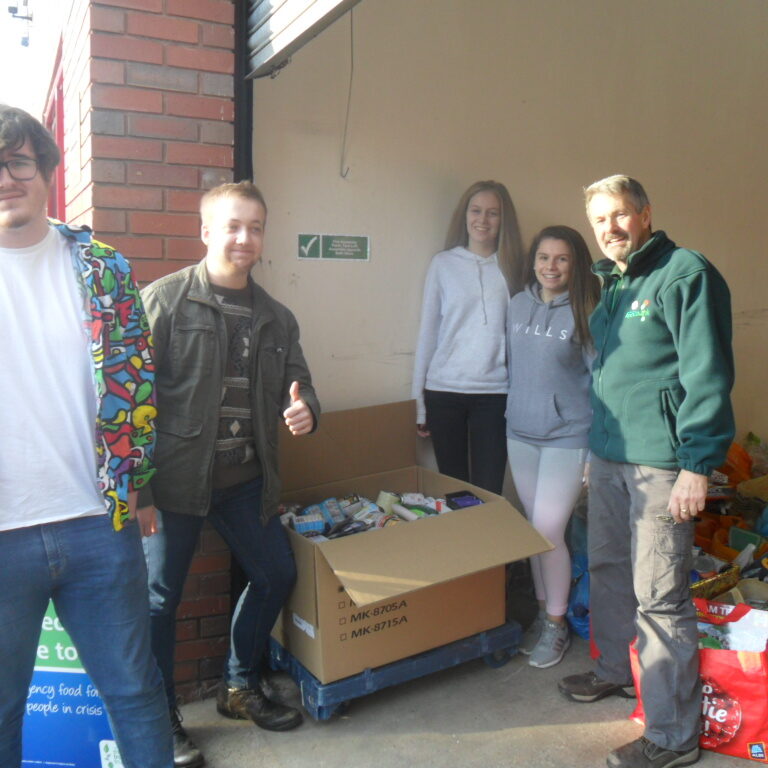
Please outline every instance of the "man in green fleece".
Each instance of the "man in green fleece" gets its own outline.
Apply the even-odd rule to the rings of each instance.
[[[589,511],[590,602],[593,637],[600,652],[595,671],[567,677],[558,686],[573,701],[592,702],[609,695],[634,696],[627,645],[636,635],[646,722],[644,736],[610,753],[607,763],[611,768],[669,768],[693,764],[700,758],[698,745],[701,697],[698,668],[696,615],[688,590],[695,515],[704,509],[709,473],[723,462],[735,430],[729,396],[733,381],[730,298],[723,276],[700,254],[677,246],[661,231],[652,231],[650,203],[642,185],[627,176],[613,176],[591,184],[585,191],[588,218],[604,258],[593,267],[602,282],[602,297],[589,322],[596,350],[591,395],[593,411]]]

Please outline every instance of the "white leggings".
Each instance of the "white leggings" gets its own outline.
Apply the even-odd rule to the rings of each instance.
[[[554,545],[553,550],[530,558],[536,598],[545,603],[547,614],[560,617],[566,613],[571,579],[571,562],[564,536],[569,517],[581,491],[587,449],[578,449],[535,446],[508,438],[508,457],[515,486],[527,518],[534,527]]]

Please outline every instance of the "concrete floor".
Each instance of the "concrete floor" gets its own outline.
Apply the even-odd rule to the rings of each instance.
[[[217,715],[212,699],[183,706],[184,725],[205,753],[209,768],[443,768],[582,768],[604,766],[608,751],[641,735],[641,728],[628,720],[635,703],[614,696],[593,704],[575,704],[559,695],[555,685],[561,677],[590,669],[587,642],[576,638],[562,663],[545,671],[531,668],[520,654],[497,670],[478,660],[354,700],[344,714],[320,723],[309,718],[295,731],[280,734],[264,731],[247,722],[227,720]],[[734,768],[747,765],[743,760],[704,751],[698,765],[704,768]],[[299,701],[299,693],[286,675],[282,687]]]

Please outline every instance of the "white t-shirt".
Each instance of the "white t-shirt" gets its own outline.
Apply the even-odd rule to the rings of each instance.
[[[52,228],[43,240],[35,246],[18,249],[0,249],[0,436],[0,531],[107,512],[97,484],[95,442],[96,399],[88,341],[83,325],[82,302],[66,239]]]

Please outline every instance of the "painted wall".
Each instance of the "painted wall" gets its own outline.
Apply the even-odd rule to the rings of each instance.
[[[441,247],[450,214],[462,190],[477,178],[495,178],[506,183],[514,197],[526,240],[546,223],[575,225],[593,245],[583,211],[581,188],[595,179],[620,171],[642,180],[653,202],[654,225],[683,245],[703,251],[723,273],[732,288],[738,377],[734,396],[740,437],[749,428],[768,436],[766,337],[768,330],[768,262],[763,219],[767,205],[765,137],[768,133],[768,98],[766,94],[768,6],[763,0],[645,0],[641,3],[624,0],[365,0],[353,11],[354,75],[344,179],[339,173],[350,66],[350,14],[302,49],[278,78],[255,81],[254,137],[255,175],[270,205],[265,258],[256,275],[273,294],[293,308],[302,326],[304,346],[326,409],[338,409],[408,398],[422,284],[430,256]],[[303,232],[366,234],[372,239],[371,263],[321,263],[297,260],[297,234]]]

